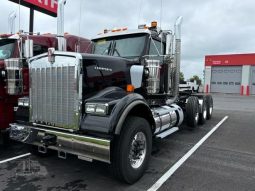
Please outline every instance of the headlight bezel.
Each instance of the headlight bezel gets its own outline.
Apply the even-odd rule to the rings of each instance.
[[[18,101],[18,106],[27,107],[29,107],[29,97],[21,97],[23,98],[19,98]]]
[[[107,103],[89,103],[89,102],[85,104],[85,112],[86,114],[97,115],[105,116],[108,115],[109,108],[109,104]]]

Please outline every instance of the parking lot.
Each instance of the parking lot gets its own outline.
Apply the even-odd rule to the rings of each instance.
[[[0,161],[0,190],[12,191],[19,190],[29,191],[36,190],[58,191],[61,190],[91,190],[95,191],[104,190],[130,190],[134,191],[150,189],[166,172],[209,132],[226,116],[229,118],[205,141],[173,174],[170,178],[166,180],[158,190],[213,190],[255,190],[255,96],[250,97],[234,95],[214,94],[214,111],[212,119],[206,122],[206,124],[192,131],[185,128],[178,132],[162,140],[154,140],[153,151],[149,167],[144,176],[138,182],[133,185],[129,185],[118,182],[111,174],[111,169],[109,165],[98,162],[91,163],[80,160],[73,156],[69,156],[66,160],[60,159],[55,155],[44,158],[31,155],[16,159],[14,157],[28,153],[28,151],[21,145],[16,143],[6,148],[1,148]]]

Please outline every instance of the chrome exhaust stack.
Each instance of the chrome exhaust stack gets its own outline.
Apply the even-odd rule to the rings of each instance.
[[[175,39],[175,48],[174,57],[173,66],[172,68],[172,63],[169,63],[168,66],[169,74],[170,74],[174,73],[174,77],[173,79],[171,75],[168,75],[168,84],[171,84],[171,87],[173,87],[173,93],[172,91],[173,98],[168,99],[166,102],[167,105],[171,105],[172,104],[177,100],[179,93],[179,85],[180,69],[180,65],[181,47],[181,26],[183,18],[182,16],[178,17],[175,23],[174,35]],[[167,52],[170,53],[170,51]],[[174,71],[174,72],[171,71],[175,70]]]
[[[58,2],[57,19],[57,30],[58,46],[58,50],[61,51],[66,51],[66,39],[64,37],[64,6],[66,2],[66,0],[59,0]]]
[[[9,28],[9,32],[10,34],[14,34],[15,32],[15,26],[16,12],[14,11],[10,13],[8,19]]]

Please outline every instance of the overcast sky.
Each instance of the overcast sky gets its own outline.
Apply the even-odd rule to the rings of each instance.
[[[184,19],[182,29],[182,50],[181,69],[184,73],[186,79],[196,74],[203,77],[204,61],[204,56],[214,54],[239,53],[250,53],[255,52],[255,0],[249,0],[242,1],[238,0],[171,0],[162,0],[162,29],[172,29],[176,18],[181,15]],[[91,38],[102,31],[106,28],[110,29],[116,27],[127,27],[130,29],[136,29],[138,24],[149,23],[154,20],[160,21],[160,13],[161,7],[160,0],[95,0],[91,1],[87,0],[68,0],[65,9],[65,31],[76,35],[80,35],[87,38]],[[18,32],[19,20],[18,5],[7,0],[1,0],[0,11],[1,18],[0,33],[4,33],[8,32],[8,15],[13,11],[17,11],[16,28]],[[56,19],[38,12],[35,12],[35,22],[34,31],[44,33],[49,32],[56,33]],[[21,7],[20,16],[20,28],[28,32],[29,14],[29,8]],[[80,17],[80,9],[81,10],[81,20]],[[81,29],[79,33],[79,24]]]

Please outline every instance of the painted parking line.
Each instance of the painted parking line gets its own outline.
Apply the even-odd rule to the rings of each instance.
[[[14,160],[25,157],[31,155],[31,153],[28,153],[21,155],[7,159],[0,161],[0,165],[1,164]]]
[[[198,142],[179,160],[162,176],[158,179],[156,183],[151,186],[147,191],[155,191],[159,189],[175,172],[194,152],[212,135],[228,118],[228,116],[226,116],[210,131]]]

